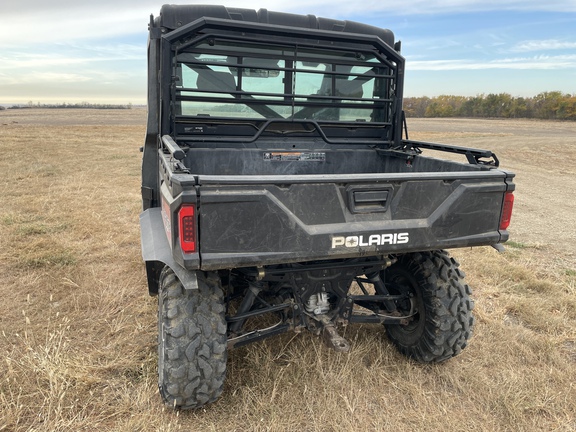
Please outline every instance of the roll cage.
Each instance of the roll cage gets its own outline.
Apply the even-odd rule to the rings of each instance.
[[[162,135],[169,134],[178,142],[197,141],[222,141],[251,142],[264,135],[293,134],[305,137],[319,136],[327,142],[366,143],[374,142],[384,146],[402,142],[402,94],[405,59],[399,54],[399,43],[393,48],[378,35],[293,27],[217,18],[203,17],[174,30],[156,32],[161,40],[160,60],[171,75],[161,77]],[[366,25],[366,29],[381,30]]]

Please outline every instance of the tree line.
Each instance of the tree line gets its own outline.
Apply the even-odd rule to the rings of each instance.
[[[10,109],[14,109],[37,108],[46,108],[50,109],[63,108],[70,109],[68,108],[91,109],[132,109],[132,102],[125,105],[119,104],[97,104],[86,102],[74,103],[61,103],[53,104],[39,103],[34,103],[31,101],[24,105],[14,105],[7,108]]]
[[[507,93],[493,94],[482,94],[471,97],[448,95],[443,95],[435,97],[413,97],[404,99],[404,107],[407,117],[462,117],[493,118],[528,118],[562,120],[576,120],[576,94],[566,94],[558,91],[540,93],[533,97],[514,97]]]

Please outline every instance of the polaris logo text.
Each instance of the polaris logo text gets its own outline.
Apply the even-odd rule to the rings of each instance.
[[[346,236],[348,237],[338,236],[332,238],[332,248],[336,248],[342,246],[350,248],[372,246],[377,246],[389,244],[391,245],[398,244],[405,244],[409,242],[409,233],[405,232],[404,233],[374,234],[367,236],[362,235],[358,236]]]

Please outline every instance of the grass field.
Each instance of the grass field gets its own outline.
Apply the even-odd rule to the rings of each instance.
[[[420,365],[399,355],[378,326],[352,325],[345,332],[353,347],[348,355],[335,353],[314,336],[290,334],[231,351],[224,397],[204,409],[177,413],[163,408],[156,386],[156,299],[149,297],[140,252],[138,217],[140,210],[140,152],[145,130],[145,110],[38,110],[0,110],[0,296],[0,430],[13,431],[358,431],[439,431],[575,431],[576,423],[576,123],[511,120],[410,120],[411,138],[493,149],[498,154],[502,166],[517,173],[516,203],[507,253],[499,254],[490,247],[454,251],[475,293],[477,325],[470,346],[459,356],[441,365]]]

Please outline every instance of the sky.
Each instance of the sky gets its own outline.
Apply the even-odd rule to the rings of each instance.
[[[514,96],[530,97],[549,90],[576,95],[576,0],[298,0],[276,0],[178,1],[173,4],[224,4],[228,6],[306,14],[357,21],[391,29],[402,43],[402,53],[406,59],[405,97],[434,96],[445,94],[468,96],[493,93],[508,93]],[[55,103],[82,103],[146,104],[146,61],[147,27],[151,14],[158,15],[162,3],[144,0],[2,0],[0,35],[0,104]]]

